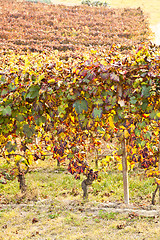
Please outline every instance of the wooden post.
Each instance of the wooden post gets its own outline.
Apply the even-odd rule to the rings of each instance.
[[[123,180],[124,196],[124,203],[128,205],[129,203],[129,191],[128,178],[128,174],[127,159],[126,144],[126,140],[124,132],[123,133],[121,145],[122,149],[122,166],[123,176]],[[119,85],[118,88],[118,98],[120,102],[122,99],[123,93],[123,89],[121,85]],[[123,102],[121,102],[121,106],[124,106],[125,103]]]
[[[124,195],[124,203],[128,205],[129,203],[129,194],[128,179],[128,173],[127,160],[126,145],[126,139],[124,138],[121,143],[122,149],[123,150],[122,157],[122,161],[123,179]]]

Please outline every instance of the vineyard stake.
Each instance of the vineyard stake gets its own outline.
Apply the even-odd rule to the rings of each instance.
[[[127,204],[128,206],[129,202],[129,194],[128,179],[128,174],[127,161],[126,146],[126,139],[124,138],[121,143],[123,153],[122,154],[122,163],[123,179],[124,195],[124,200],[125,204]]]
[[[129,191],[128,180],[128,176],[127,159],[126,142],[126,140],[125,135],[123,130],[123,135],[121,143],[122,151],[122,164],[123,180],[124,196],[124,203],[128,205],[129,203]],[[119,85],[118,88],[118,97],[121,101],[123,94],[123,89],[121,85]]]

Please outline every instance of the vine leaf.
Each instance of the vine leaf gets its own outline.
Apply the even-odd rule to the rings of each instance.
[[[26,124],[24,125],[23,126],[23,130],[24,134],[28,137],[30,137],[35,133],[35,129],[33,125],[29,126],[31,125]]]
[[[98,118],[96,117],[101,118],[102,116],[103,109],[101,108],[97,109],[99,108],[94,108],[92,114],[93,118]]]
[[[79,114],[83,112],[83,111],[87,111],[88,109],[88,104],[86,100],[78,100],[74,102],[73,107],[74,108],[75,108],[76,113]]]
[[[39,96],[39,93],[40,87],[37,85],[33,86],[31,86],[28,93],[27,92],[26,98],[33,99]]]
[[[0,110],[3,116],[11,116],[12,110],[10,106],[8,106],[6,107],[5,108],[3,107],[2,106]]]

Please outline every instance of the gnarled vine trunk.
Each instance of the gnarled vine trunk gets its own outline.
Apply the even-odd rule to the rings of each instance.
[[[92,184],[92,183],[94,180],[92,176],[90,175],[88,175],[87,179],[84,180],[81,185],[82,186],[83,194],[83,199],[87,199],[88,197],[88,191],[87,187]]]
[[[22,193],[26,192],[27,188],[27,186],[25,182],[25,177],[23,173],[19,173],[17,177],[18,177],[19,186]]]
[[[19,172],[17,176],[19,184],[20,189],[22,193],[25,193],[27,189],[27,186],[25,180],[25,173],[26,175],[29,169],[29,166],[26,167],[28,168],[24,171],[21,170],[19,162],[17,164],[18,170]]]

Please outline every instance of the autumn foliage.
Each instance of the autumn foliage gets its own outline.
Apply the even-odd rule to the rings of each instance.
[[[17,51],[21,50],[26,52],[29,48],[32,51],[51,51],[56,50],[65,51],[69,50],[73,51],[77,50],[82,51],[89,47],[108,49],[113,44],[120,44],[123,49],[130,48],[134,45],[137,45],[149,39],[149,28],[145,17],[141,9],[114,9],[106,7],[101,7],[77,6],[50,5],[39,3],[10,1],[10,0],[5,1],[1,0],[0,2],[1,12],[0,25],[2,26],[0,30],[1,46],[0,46],[3,51],[12,50]]]
[[[148,176],[158,176],[160,113],[160,63],[159,48],[150,44],[139,45],[143,40],[147,40],[146,36],[148,29],[142,11],[138,9],[124,9],[120,10],[104,8],[54,6],[27,3],[1,2],[3,15],[5,20],[1,34],[2,40],[0,62],[0,133],[1,155],[15,167],[21,168],[21,173],[25,172],[27,167],[34,161],[45,158],[49,153],[60,162],[70,159],[68,169],[78,179],[83,172],[87,177],[91,175],[92,180],[98,178],[98,173],[90,168],[85,155],[89,149],[89,145],[95,146],[101,144],[101,140],[108,142],[115,138],[120,142],[125,138],[127,142],[128,164],[139,162],[140,166],[146,169]],[[116,160],[123,154],[118,146],[114,154]],[[65,53],[52,49],[67,50]],[[127,53],[122,50],[130,48]],[[1,176],[6,177],[2,172]]]

